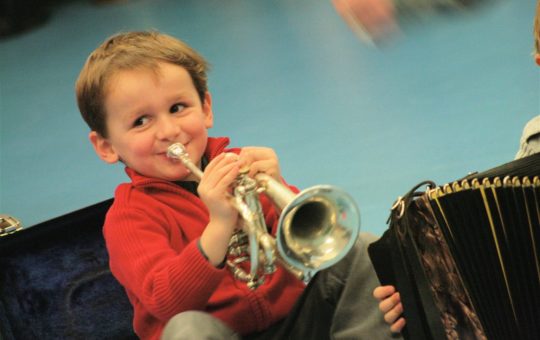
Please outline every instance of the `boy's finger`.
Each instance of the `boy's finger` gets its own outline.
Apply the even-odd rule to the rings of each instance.
[[[386,286],[380,286],[375,288],[373,292],[373,296],[377,299],[381,300],[386,298],[393,294],[395,291],[395,290],[394,286],[388,285]]]
[[[250,167],[249,176],[253,177],[254,176],[258,173],[265,173],[271,176],[277,175],[276,174],[277,163],[273,160],[260,160],[262,161],[257,161],[251,164]]]
[[[391,325],[390,329],[392,333],[400,333],[403,329],[406,324],[406,322],[404,318],[402,317],[401,316],[398,320]]]
[[[403,310],[402,309],[401,304],[399,304],[387,312],[385,313],[384,317],[385,321],[389,324],[393,324],[402,314]]]
[[[210,172],[216,169],[221,167],[225,164],[238,161],[239,158],[237,154],[231,153],[222,153],[209,162],[205,170],[206,173],[206,171]]]
[[[208,167],[203,175],[203,179],[202,184],[211,187],[221,188],[220,184],[221,185],[227,187],[235,180],[238,175],[239,169],[239,163],[232,157],[224,157],[223,160],[213,165],[213,169]]]
[[[400,300],[399,293],[395,293],[390,296],[382,300],[379,305],[379,309],[384,313],[386,313],[392,310],[396,305],[400,304]]]

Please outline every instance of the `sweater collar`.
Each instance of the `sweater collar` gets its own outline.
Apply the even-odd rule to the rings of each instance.
[[[208,137],[206,149],[204,153],[205,159],[211,160],[221,153],[225,151],[230,142],[229,138],[225,137]],[[149,184],[160,183],[173,183],[166,180],[149,177],[145,176],[126,166],[125,171],[131,180],[134,187],[145,186]]]

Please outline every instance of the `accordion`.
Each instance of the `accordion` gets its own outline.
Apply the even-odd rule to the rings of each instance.
[[[388,229],[379,240],[368,247],[369,255],[381,283],[394,285],[400,293],[406,324],[402,334],[407,339],[540,339],[540,153],[440,186],[430,181],[420,183],[398,200],[392,208]]]

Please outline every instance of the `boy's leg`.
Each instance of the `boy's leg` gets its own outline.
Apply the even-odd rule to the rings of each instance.
[[[366,339],[370,340],[387,339],[393,338],[388,324],[384,322],[383,315],[378,308],[378,302],[372,295],[373,289],[380,284],[373,268],[367,252],[367,245],[377,240],[376,236],[362,232],[353,248],[342,260],[332,267],[318,273],[309,284],[286,319],[279,324],[277,332],[247,339],[348,339]]]
[[[383,339],[400,338],[391,334],[389,325],[385,323],[383,316],[378,307],[379,301],[372,296],[374,288],[380,285],[367,251],[368,245],[379,239],[374,235],[362,232],[355,246],[344,260],[328,270],[326,274],[343,281],[342,289],[338,294],[335,312],[333,317],[331,329],[332,339]]]
[[[167,323],[161,336],[161,340],[240,340],[240,337],[231,329],[221,321],[207,313],[196,311],[187,311],[176,315]]]

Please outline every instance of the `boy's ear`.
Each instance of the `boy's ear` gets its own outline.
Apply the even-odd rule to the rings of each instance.
[[[540,54],[538,53],[536,53],[535,56],[535,61],[538,66],[540,66]]]
[[[104,161],[111,164],[116,163],[119,159],[118,154],[114,150],[114,149],[108,140],[104,138],[99,134],[95,131],[91,131],[89,134],[89,139],[92,144],[97,155]]]
[[[207,129],[212,127],[213,125],[213,118],[212,103],[211,94],[207,91],[205,94],[205,99],[203,103],[202,104],[203,113],[205,114],[205,125]]]

